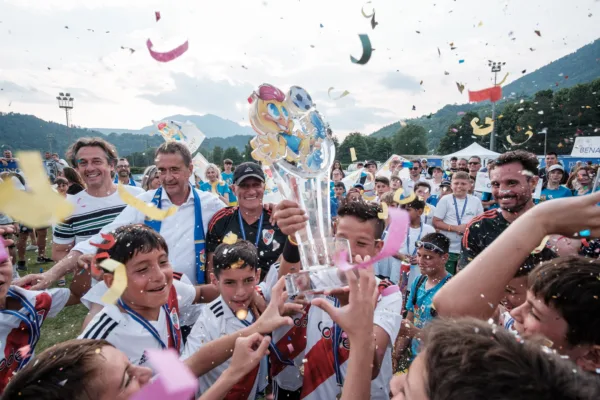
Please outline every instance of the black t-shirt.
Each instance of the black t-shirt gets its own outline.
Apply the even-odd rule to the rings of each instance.
[[[470,221],[462,239],[462,248],[461,255],[458,266],[461,270],[495,240],[510,224],[503,216],[501,210],[497,209],[491,209]],[[528,272],[536,266],[542,261],[558,257],[555,252],[546,247],[540,253],[530,255],[524,263],[522,268],[526,269]],[[519,241],[516,237],[514,241]]]
[[[74,195],[84,190],[84,187],[82,186],[78,183],[74,183],[68,188],[67,193],[67,194],[72,195]]]
[[[263,278],[268,271],[271,265],[277,260],[283,249],[287,236],[281,232],[277,226],[273,226],[269,221],[271,213],[263,209],[263,219],[261,231],[258,238],[258,244],[257,248],[259,261],[258,267],[261,268],[261,278]],[[231,232],[237,235],[239,241],[243,238],[242,231],[240,227],[239,219],[239,207],[228,207],[219,211],[214,215],[209,224],[207,238],[207,253],[214,253],[217,247],[222,241],[225,236]],[[257,242],[257,234],[259,223],[259,219],[250,225],[242,218],[243,227],[245,234],[247,240],[254,244]]]

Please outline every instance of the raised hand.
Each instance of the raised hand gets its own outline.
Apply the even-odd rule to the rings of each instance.
[[[293,235],[298,231],[305,227],[308,217],[303,209],[302,210],[296,202],[288,200],[283,200],[275,207],[275,211],[272,214],[271,219],[271,223],[275,223],[284,234],[289,235]]]
[[[239,379],[242,378],[256,367],[264,356],[268,353],[268,349],[271,338],[268,336],[263,336],[258,333],[255,333],[247,337],[241,337],[236,339],[234,350],[229,367],[231,374]]]
[[[273,288],[271,294],[271,301],[263,313],[255,323],[259,332],[264,333],[269,333],[281,326],[294,324],[292,318],[282,316],[285,315],[296,314],[302,312],[303,308],[303,304],[290,303],[286,303],[288,296],[285,290],[285,278],[281,277]]]

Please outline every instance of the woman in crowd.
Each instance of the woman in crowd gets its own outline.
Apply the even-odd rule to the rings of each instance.
[[[217,165],[210,163],[207,167],[205,171],[205,177],[206,181],[200,185],[200,190],[207,192],[211,192],[219,197],[225,204],[229,205],[229,192],[230,194],[229,186],[224,182],[220,180],[221,172]]]
[[[147,191],[152,190],[158,189],[160,186],[160,181],[157,168],[154,164],[146,168],[143,175],[142,182],[142,188]]]
[[[67,179],[63,177],[59,177],[55,180],[56,188],[59,194],[60,194],[64,197],[66,197],[69,186],[69,183]]]
[[[74,195],[84,190],[85,190],[85,185],[83,181],[78,172],[74,169],[70,167],[63,167],[63,174],[67,181],[69,186],[66,193],[72,195]]]

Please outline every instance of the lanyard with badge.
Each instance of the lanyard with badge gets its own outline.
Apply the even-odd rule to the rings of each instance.
[[[261,215],[259,221],[258,229],[256,234],[255,247],[258,248],[259,241],[260,237],[260,233],[262,229],[264,213],[261,212]],[[241,215],[241,211],[238,207],[238,216],[240,229],[243,240],[246,240],[246,236],[244,227],[244,223],[243,219]]]
[[[342,332],[342,328],[338,324],[334,323],[333,328],[333,333],[332,342],[334,362],[334,367],[336,378],[336,382],[340,391],[336,398],[337,399],[341,399],[342,395],[342,389],[344,382],[344,377],[342,376],[341,367],[339,360],[339,347],[341,346]],[[334,305],[337,309],[340,306],[338,298],[334,299]]]
[[[40,326],[41,322],[39,321],[37,313],[33,305],[23,296],[14,290],[13,289],[9,289],[7,296],[19,300],[23,308],[27,309],[27,316],[17,311],[11,310],[0,310],[0,313],[11,315],[21,320],[27,327],[29,331],[29,337],[28,344],[30,348],[30,351],[28,355],[22,357],[17,368],[17,371],[24,367],[30,359],[34,349],[40,337]]]
[[[269,343],[269,347],[271,351],[275,355],[279,362],[285,365],[291,366],[295,366],[294,362],[288,359],[285,359],[277,347],[273,342],[272,339]],[[252,323],[249,322],[244,319],[243,320],[238,318],[239,320],[244,326],[249,327]],[[249,314],[253,316],[253,321],[256,321],[256,318],[250,310]]]
[[[410,251],[410,225],[409,225],[407,229],[407,236],[406,241],[407,249],[407,253],[411,252]],[[423,224],[421,221],[420,226],[420,230],[417,238],[416,241],[420,241],[423,229]],[[417,251],[417,249],[416,244],[413,250],[412,255],[414,257]],[[463,212],[464,214],[464,209]]]
[[[154,326],[147,320],[142,316],[127,305],[119,297],[118,301],[118,305],[129,315],[153,336],[159,343],[162,349],[167,349],[168,347],[162,340],[158,332]],[[177,333],[173,323],[171,320],[167,305],[165,303],[162,307],[165,313],[165,317],[167,322],[174,345],[178,352],[180,352],[179,343],[177,339]]]
[[[463,207],[461,215],[459,217],[458,209],[457,200],[456,202],[456,198],[453,194],[453,199],[456,216],[457,221],[458,225],[462,225],[462,219],[464,216],[466,209],[468,201],[468,197],[469,196],[465,197],[465,201]]]

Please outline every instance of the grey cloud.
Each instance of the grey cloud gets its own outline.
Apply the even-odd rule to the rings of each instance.
[[[208,78],[195,78],[182,73],[173,73],[172,77],[174,81],[176,89],[174,90],[157,94],[144,94],[139,97],[150,101],[155,104],[161,105],[182,106],[195,112],[204,113],[211,113],[219,116],[236,120],[240,118],[240,112],[236,109],[235,102],[244,102],[255,88],[248,84],[244,84],[234,85],[227,81],[214,81]]]
[[[34,87],[25,87],[12,82],[6,81],[0,81],[0,96],[7,97],[13,99],[18,99],[21,101],[37,102],[38,101],[47,101],[49,97],[46,93],[40,91]]]
[[[404,74],[400,72],[389,72],[381,79],[380,83],[388,89],[403,90],[414,92],[418,91],[420,86],[418,80],[408,75]]]
[[[366,126],[372,124],[386,124],[391,120],[395,120],[394,114],[389,110],[377,107],[367,107],[358,105],[355,100],[349,96],[338,101],[335,108],[320,108],[326,120],[331,126],[334,131],[337,129],[344,130],[360,131]],[[333,114],[331,110],[337,110]]]

